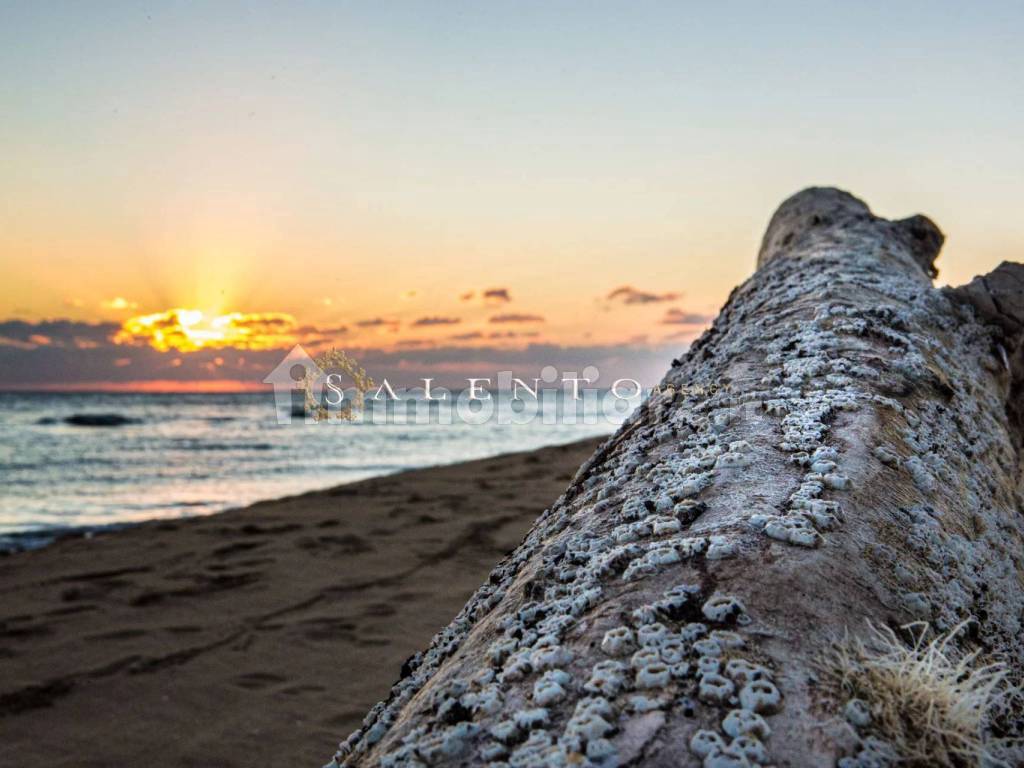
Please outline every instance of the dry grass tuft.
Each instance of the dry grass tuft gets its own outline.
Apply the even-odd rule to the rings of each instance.
[[[958,656],[949,645],[964,625],[925,643],[928,624],[917,623],[903,627],[917,638],[911,645],[904,644],[891,629],[872,626],[867,642],[851,637],[836,645],[828,666],[845,695],[862,699],[869,704],[872,718],[870,731],[889,742],[900,754],[900,764],[920,768],[938,766],[949,768],[1003,764],[995,753],[1001,744],[988,737],[986,726],[990,711],[1013,693],[1006,681],[1006,669],[998,664],[976,666],[977,652]]]

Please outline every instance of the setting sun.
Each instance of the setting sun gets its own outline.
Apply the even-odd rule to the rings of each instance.
[[[232,348],[250,350],[273,349],[294,341],[295,319],[290,315],[283,313],[234,313],[211,315],[197,309],[175,308],[158,313],[134,317],[126,320],[112,339],[117,344],[137,345],[146,344],[161,352],[171,351],[190,352],[206,349]]]

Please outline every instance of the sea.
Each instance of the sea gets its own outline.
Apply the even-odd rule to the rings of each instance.
[[[578,401],[561,391],[528,404],[509,401],[509,394],[494,393],[494,401],[473,414],[458,406],[454,397],[446,403],[391,403],[389,409],[370,402],[355,421],[303,416],[301,404],[277,402],[271,394],[0,393],[0,550],[41,547],[69,530],[88,535],[97,530],[151,520],[206,515],[255,502],[420,467],[453,463],[542,447],[609,433],[628,415],[629,407],[612,413],[591,401]]]

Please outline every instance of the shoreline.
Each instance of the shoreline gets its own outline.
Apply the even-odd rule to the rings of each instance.
[[[446,462],[422,466],[391,470],[359,479],[315,487],[284,495],[255,500],[246,504],[226,507],[213,512],[173,517],[159,517],[143,520],[106,523],[44,527],[0,533],[0,559],[7,556],[46,548],[60,541],[71,539],[90,539],[136,527],[161,523],[174,523],[238,512],[260,504],[284,502],[289,499],[328,492],[340,487],[393,476],[405,473],[458,465],[521,453],[525,454],[548,447],[556,448],[561,446],[589,442],[601,442],[613,433],[608,433],[591,437],[587,437],[567,443],[557,443],[537,449],[496,454],[478,459]]]
[[[374,703],[386,696],[406,657],[426,647],[435,632],[447,624],[501,558],[517,546],[538,515],[565,489],[574,473],[604,437],[535,450],[400,472],[197,517],[143,522],[87,535],[62,536],[49,545],[0,556],[0,763],[88,768],[124,764],[226,768],[249,764],[254,748],[267,765],[322,764]]]

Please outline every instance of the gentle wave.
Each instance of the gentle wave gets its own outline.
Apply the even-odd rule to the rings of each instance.
[[[270,443],[224,443],[206,442],[200,439],[181,439],[171,441],[171,447],[178,449],[183,449],[199,451],[270,451],[276,447]]]

